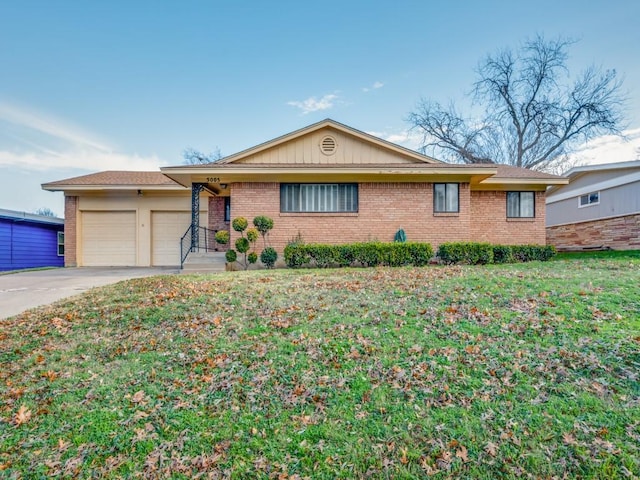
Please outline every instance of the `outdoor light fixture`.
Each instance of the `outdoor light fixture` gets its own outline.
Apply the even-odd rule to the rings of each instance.
[[[141,196],[142,198],[143,194],[142,190],[138,189],[137,194],[140,198]]]
[[[221,183],[220,186],[221,189],[225,189],[227,188],[227,184]]]

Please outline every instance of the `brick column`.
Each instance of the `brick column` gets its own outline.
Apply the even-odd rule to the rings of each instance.
[[[64,245],[65,252],[64,259],[65,263],[65,267],[77,267],[77,234],[78,196],[65,196],[65,210],[64,214],[65,220],[64,226],[65,246]]]

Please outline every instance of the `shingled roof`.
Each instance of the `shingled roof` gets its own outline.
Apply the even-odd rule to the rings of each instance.
[[[137,187],[168,189],[183,189],[185,188],[160,172],[138,171],[103,171],[96,173],[74,177],[57,181],[49,182],[42,185],[42,189],[53,191],[76,187],[90,187],[90,189],[102,188],[116,189],[120,188],[125,189],[131,189]]]

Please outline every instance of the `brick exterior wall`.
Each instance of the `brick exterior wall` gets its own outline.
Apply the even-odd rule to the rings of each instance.
[[[208,228],[214,230],[230,230],[230,223],[224,221],[225,199],[224,197],[212,197],[214,196],[208,198]],[[220,245],[215,243],[213,239],[212,247],[220,251],[226,251],[229,247],[229,245]]]
[[[472,191],[471,196],[471,227],[470,238],[474,241],[479,241],[497,244],[508,244],[512,245],[523,244],[537,244],[542,245],[546,244],[545,225],[545,192],[535,192],[535,218],[506,218],[506,191]]]
[[[65,219],[64,229],[65,243],[65,254],[64,258],[65,262],[65,267],[76,267],[77,265],[76,249],[77,243],[77,216],[78,196],[65,196],[65,211],[64,215]]]
[[[640,214],[634,214],[619,217],[550,227],[546,227],[547,244],[553,245],[559,250],[574,250],[598,247],[606,247],[618,250],[625,250],[640,249]]]
[[[305,242],[314,242],[336,244],[374,240],[391,241],[398,229],[403,228],[409,241],[430,242],[435,249],[441,243],[448,241],[491,241],[497,243],[545,243],[544,214],[544,193],[536,194],[536,219],[520,221],[506,221],[506,197],[504,192],[471,192],[468,184],[459,184],[459,214],[438,214],[433,212],[433,188],[431,183],[364,183],[359,185],[359,213],[318,213],[312,214],[280,213],[280,188],[278,183],[233,183],[231,187],[231,219],[244,215],[250,222],[256,215],[266,215],[274,219],[274,228],[270,234],[270,244],[281,253],[288,241],[300,234]],[[231,231],[232,244],[239,235]]]

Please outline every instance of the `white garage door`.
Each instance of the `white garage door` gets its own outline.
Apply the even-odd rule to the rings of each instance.
[[[175,266],[180,265],[180,240],[188,228],[191,222],[191,212],[186,211],[174,212],[168,212],[154,211],[151,213],[152,235],[152,265],[157,266]],[[207,217],[206,213],[200,212],[200,226],[206,226]]]
[[[92,212],[84,211],[82,215],[82,266],[136,266],[136,215],[134,211],[120,211]]]

